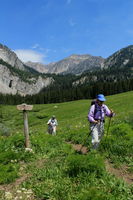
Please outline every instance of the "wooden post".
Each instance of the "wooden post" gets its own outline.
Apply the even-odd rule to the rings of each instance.
[[[24,130],[25,140],[25,144],[26,148],[30,148],[30,144],[29,135],[28,120],[28,115],[26,110],[23,110],[24,124]]]
[[[28,120],[28,116],[27,112],[28,110],[32,110],[33,106],[34,105],[20,104],[22,105],[17,105],[17,109],[20,110],[24,111],[23,112],[24,124],[24,130],[25,142],[25,146],[26,148],[30,148],[30,142],[29,135]]]

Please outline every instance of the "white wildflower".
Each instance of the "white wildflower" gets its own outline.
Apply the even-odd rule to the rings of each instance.
[[[32,194],[33,193],[31,189],[30,188],[27,192],[27,194]]]
[[[17,190],[17,193],[21,193],[21,190]]]
[[[11,200],[12,198],[12,193],[10,192],[5,192],[5,199],[7,200]]]
[[[25,148],[26,153],[27,152],[29,152],[33,153],[33,150],[30,148]]]
[[[27,189],[23,188],[20,190],[24,191]]]
[[[22,167],[20,167],[20,171],[21,171],[25,168]]]

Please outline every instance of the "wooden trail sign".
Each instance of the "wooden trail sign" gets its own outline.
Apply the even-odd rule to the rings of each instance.
[[[27,110],[25,111],[29,110],[32,110],[33,109],[33,105],[21,104],[22,105],[17,105],[17,109],[20,110],[24,110],[22,111]]]
[[[28,110],[32,110],[33,106],[34,105],[28,105],[24,103],[25,104],[17,105],[17,109],[23,111],[24,125],[24,130],[25,142],[25,146],[26,148],[30,148],[30,142],[29,135],[28,120],[28,116],[27,112]]]

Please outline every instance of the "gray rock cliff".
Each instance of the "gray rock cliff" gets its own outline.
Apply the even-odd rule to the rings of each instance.
[[[53,82],[53,79],[50,77],[46,77],[44,78],[38,75],[34,76],[32,76],[29,78],[22,78],[23,75],[24,77],[23,73],[29,73],[26,67],[18,58],[16,54],[7,47],[1,44],[0,45],[0,93],[7,94],[19,94],[24,96],[28,94],[31,95],[38,93],[42,88],[46,87]]]
[[[0,59],[4,60],[6,62],[12,66],[13,67],[17,68],[21,70],[26,70],[24,64],[23,65],[22,61],[19,60],[16,54],[7,47],[1,44],[0,45]]]

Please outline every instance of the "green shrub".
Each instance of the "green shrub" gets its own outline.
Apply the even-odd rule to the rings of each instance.
[[[37,133],[39,134],[31,137],[31,141],[32,145],[35,150],[36,153],[48,153],[54,151],[56,152],[57,151],[61,148],[62,144],[62,139],[56,136],[54,136],[47,134]]]
[[[0,163],[5,164],[7,164],[11,162],[11,160],[17,160],[17,162],[21,161],[22,160],[26,162],[27,162],[33,159],[36,155],[34,153],[30,152],[26,152],[25,150],[24,141],[24,137],[20,135],[17,134],[10,137],[8,139],[6,138],[1,138],[0,143]]]
[[[112,127],[110,131],[111,131],[111,135],[114,136],[123,137],[130,134],[133,135],[133,131],[130,125],[125,123],[119,123],[121,124],[117,124]]]
[[[2,165],[1,163],[0,168],[0,184],[9,183],[13,182],[18,176],[18,171],[19,167],[15,164]]]
[[[25,143],[24,139],[25,141],[24,136],[20,135],[14,135],[14,137],[12,137],[11,142],[12,145],[13,143],[14,148],[19,149],[20,149],[20,150],[25,148]]]
[[[112,161],[116,162],[117,161],[129,163],[133,157],[132,153],[133,151],[133,131],[130,125],[125,123],[121,123],[119,124],[115,124],[115,125],[111,127],[110,131],[110,135],[104,137],[101,143],[99,150],[103,152],[103,153],[106,152],[106,154],[110,157]]]
[[[99,155],[95,154],[84,155],[80,155],[76,154],[78,155],[72,155],[68,156],[66,163],[68,167],[67,169],[67,173],[70,174],[68,175],[74,177],[81,173],[86,173],[90,174],[91,173],[95,173],[97,177],[101,177],[99,176],[103,175],[105,167],[104,164],[103,160]]]
[[[7,164],[11,162],[11,160],[16,160],[20,157],[19,156],[17,153],[10,151],[5,151],[7,152],[0,153],[0,163],[5,164]]]
[[[84,190],[81,192],[82,193],[78,195],[78,200],[107,200],[107,195],[103,193],[105,192],[102,191],[98,189],[100,188],[96,187],[92,187],[88,188],[88,190]]]

